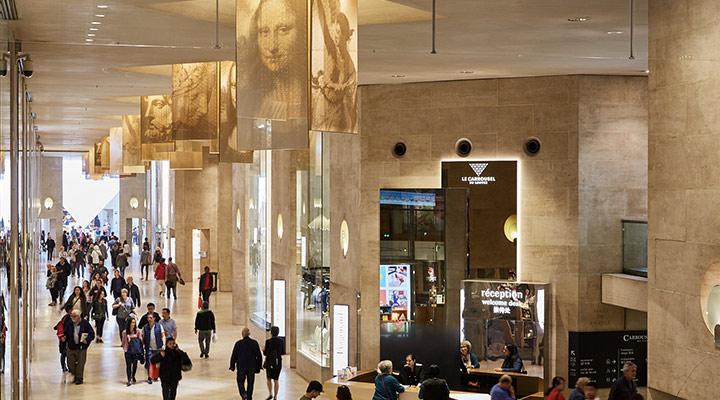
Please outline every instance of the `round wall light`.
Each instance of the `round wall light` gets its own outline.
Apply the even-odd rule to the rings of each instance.
[[[504,233],[507,240],[514,243],[518,239],[517,224],[517,216],[518,215],[514,214],[509,216],[506,220],[504,224]]]
[[[283,221],[282,214],[278,214],[277,223],[277,234],[279,239],[282,239],[284,231]]]
[[[54,202],[52,198],[48,197],[44,199],[44,205],[45,209],[49,210],[53,208],[54,204]]]
[[[139,200],[135,197],[131,197],[131,198],[129,201],[129,205],[131,209],[137,209],[139,206]]]
[[[343,220],[341,224],[340,231],[340,242],[343,255],[343,257],[346,257],[348,252],[349,246],[349,229],[348,224],[346,220]]]
[[[236,228],[238,233],[241,232],[241,221],[242,213],[241,215],[241,210],[238,206],[236,213]]]

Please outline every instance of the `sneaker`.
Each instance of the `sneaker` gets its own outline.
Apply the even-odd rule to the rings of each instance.
[[[129,380],[126,385],[128,387],[130,387],[132,384],[131,380],[130,382]]]
[[[136,379],[134,376],[132,379],[132,383],[135,384],[136,383]]]
[[[148,384],[152,384],[153,382],[153,380],[149,378],[148,377],[147,382]]]
[[[83,384],[83,379],[80,379],[76,378],[74,382],[75,385],[79,385]]]
[[[101,338],[99,338],[97,339],[99,343],[104,343],[103,339]]]
[[[265,400],[273,400],[273,395],[269,395]]]

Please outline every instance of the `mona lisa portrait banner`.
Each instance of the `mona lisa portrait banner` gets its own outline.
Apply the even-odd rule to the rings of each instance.
[[[308,147],[308,22],[308,0],[237,0],[237,104],[238,126],[238,149],[243,150],[282,149],[299,149]]]
[[[311,130],[344,133],[358,133],[357,89],[358,77],[357,0],[312,0],[311,95]]]

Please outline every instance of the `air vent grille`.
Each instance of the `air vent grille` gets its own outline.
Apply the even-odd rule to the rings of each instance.
[[[0,20],[18,20],[18,16],[16,4],[15,0],[0,0]]]

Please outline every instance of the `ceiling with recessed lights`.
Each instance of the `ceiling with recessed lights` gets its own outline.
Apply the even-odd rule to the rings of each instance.
[[[83,149],[107,133],[110,127],[119,126],[121,114],[139,114],[139,95],[169,93],[171,83],[167,65],[174,63],[234,59],[234,0],[219,0],[219,24],[215,23],[215,1],[205,0],[25,0],[18,3],[19,21],[5,22],[5,27],[33,57],[36,75],[27,83],[33,94],[33,110],[38,114],[37,123],[45,149]],[[636,0],[635,21],[634,60],[629,59],[629,2],[625,0],[446,0],[437,2],[437,54],[431,54],[431,0],[361,0],[359,4],[360,84],[369,84],[567,74],[642,74],[647,68],[647,0]]]

